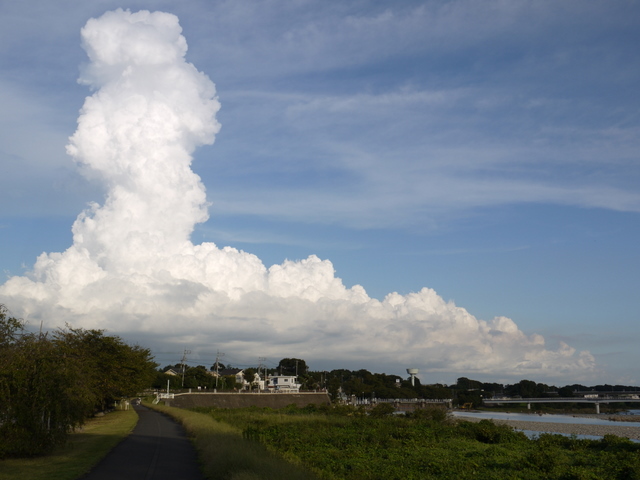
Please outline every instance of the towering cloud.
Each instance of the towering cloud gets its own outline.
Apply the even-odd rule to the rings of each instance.
[[[427,288],[404,296],[392,292],[382,300],[370,298],[361,286],[345,287],[329,261],[313,257],[266,268],[257,256],[229,247],[219,248],[212,243],[192,244],[190,237],[195,225],[208,219],[205,187],[190,167],[193,150],[200,145],[213,143],[220,126],[214,117],[220,106],[211,80],[184,59],[188,47],[176,17],[170,14],[118,10],[90,20],[82,30],[83,45],[90,60],[79,80],[96,91],[86,100],[67,150],[83,171],[104,184],[107,193],[102,205],[95,203],[79,215],[73,225],[73,244],[64,253],[42,253],[27,276],[13,277],[0,287],[0,301],[28,320],[54,327],[67,323],[88,328],[104,328],[120,334],[144,332],[174,342],[186,342],[193,350],[215,343],[248,355],[301,356],[309,360],[328,358],[348,363],[375,358],[391,365],[428,366],[436,371],[517,375],[581,374],[594,369],[594,358],[587,352],[578,353],[565,344],[556,350],[548,350],[541,335],[526,336],[510,319],[502,317],[483,322]]]

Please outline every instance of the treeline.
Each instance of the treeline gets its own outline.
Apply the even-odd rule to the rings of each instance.
[[[323,378],[327,389],[333,398],[354,396],[364,398],[379,398],[383,399],[392,398],[421,398],[438,399],[451,398],[451,390],[444,384],[423,385],[418,378],[415,378],[413,384],[409,378],[381,373],[372,373],[365,369],[354,371],[343,369],[339,369],[328,372],[311,372],[315,378]]]
[[[150,385],[156,373],[157,364],[153,362],[150,351],[141,347],[127,345],[119,337],[105,335],[104,331],[68,328],[49,333],[31,333],[26,331],[24,322],[11,316],[5,306],[0,304],[0,457],[35,455],[45,453],[66,440],[68,434],[98,412],[107,410],[124,397],[135,395]]]
[[[435,384],[423,385],[416,376],[413,386],[409,377],[405,378],[395,375],[372,373],[367,370],[352,371],[340,369],[327,372],[307,372],[300,375],[301,383],[313,389],[322,386],[327,388],[330,393],[335,394],[341,393],[348,396],[386,398],[421,398],[436,399],[451,398],[457,404],[471,403],[476,406],[482,404],[482,399],[500,396],[530,398],[543,398],[583,396],[586,392],[637,392],[640,396],[640,386],[612,385],[607,384],[591,386],[575,384],[560,387],[525,379],[513,384],[504,384],[492,382],[483,382],[463,377],[458,378],[455,384]]]

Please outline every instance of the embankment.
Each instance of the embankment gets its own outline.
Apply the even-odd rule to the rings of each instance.
[[[304,407],[311,404],[322,405],[326,405],[330,404],[330,399],[327,393],[305,392],[300,393],[192,393],[176,394],[173,399],[164,401],[167,405],[180,408],[208,407],[229,408],[258,407],[267,407],[277,409],[293,404],[299,407]]]

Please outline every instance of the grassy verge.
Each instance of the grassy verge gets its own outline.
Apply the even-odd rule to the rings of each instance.
[[[219,421],[206,414],[159,405],[147,405],[152,408],[167,414],[179,421],[185,428],[190,436],[197,451],[206,477],[224,480],[249,480],[272,479],[303,480],[311,480],[319,478],[294,460],[290,461],[271,451],[258,442],[243,438],[243,433],[241,428]]]
[[[92,419],[85,424],[82,430],[71,435],[67,444],[54,450],[50,455],[32,458],[8,459],[0,461],[0,480],[75,480],[86,472],[101,459],[117,444],[131,432],[137,422],[138,417],[134,410],[130,409],[126,411],[115,411],[104,416]]]

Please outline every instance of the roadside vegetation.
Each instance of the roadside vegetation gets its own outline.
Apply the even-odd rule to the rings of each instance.
[[[150,384],[156,372],[150,351],[138,346],[129,346],[118,337],[105,335],[103,330],[61,329],[51,333],[29,333],[23,322],[11,316],[6,308],[0,304],[0,415],[0,458],[32,456],[46,454],[67,441],[70,433],[77,429],[98,412],[110,410],[124,397],[135,395]]]
[[[53,449],[48,455],[23,458],[12,458],[0,460],[0,480],[75,480],[86,473],[104,457],[108,454],[110,450],[127,436],[136,425],[138,417],[133,409],[127,410],[117,410],[102,416],[96,417],[87,421],[82,428],[70,435],[66,443]]]
[[[210,408],[189,412],[168,408],[172,415],[183,415],[183,422],[192,434],[205,462],[215,462],[215,453],[229,442],[229,455],[237,457],[226,466],[207,466],[210,478],[297,478],[292,476],[270,475],[260,471],[260,462],[265,453],[257,453],[263,448],[290,462],[314,472],[320,478],[335,480],[369,480],[401,478],[409,480],[452,479],[640,479],[640,444],[615,436],[606,436],[601,440],[585,440],[557,435],[543,434],[533,440],[507,426],[484,420],[477,423],[454,420],[438,408],[419,410],[410,415],[391,415],[387,405],[381,404],[367,414],[364,410],[347,406],[325,407],[310,406],[300,409],[293,406],[278,410],[252,408],[231,410]],[[230,474],[243,465],[257,465],[246,470],[248,477],[235,477]],[[236,448],[246,453],[238,459]],[[223,437],[227,428],[229,438]]]

